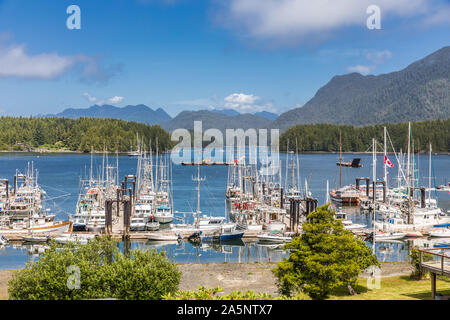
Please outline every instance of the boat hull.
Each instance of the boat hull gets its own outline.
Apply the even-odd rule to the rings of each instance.
[[[0,233],[6,236],[7,235],[17,235],[30,234],[28,233],[32,232],[35,234],[61,233],[68,232],[72,222],[68,221],[60,221],[62,222],[57,222],[43,226],[39,227],[33,227],[26,229],[27,228],[21,229],[0,229]]]
[[[202,241],[209,242],[220,241],[220,242],[224,241],[228,241],[242,239],[243,236],[245,232],[243,231],[233,231],[235,232],[221,234],[219,235],[210,235],[202,236],[201,239]]]
[[[161,224],[165,224],[172,223],[173,221],[173,217],[171,216],[155,216],[155,221],[159,222]]]

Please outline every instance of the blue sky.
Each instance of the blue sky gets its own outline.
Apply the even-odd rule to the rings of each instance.
[[[450,3],[443,0],[337,0],[329,4],[323,0],[312,1],[300,0],[210,0],[94,0],[0,0],[0,111],[2,115],[26,116],[59,112],[68,107],[84,108],[96,103],[109,103],[119,106],[143,103],[153,108],[162,107],[173,116],[183,110],[218,108],[232,108],[242,112],[266,110],[279,113],[303,105],[334,76],[354,71],[366,74],[379,74],[399,70],[450,43]],[[81,30],[70,30],[66,28],[67,8],[72,3],[81,8]],[[381,8],[381,30],[370,30],[365,26],[368,15],[365,10],[372,3]]]

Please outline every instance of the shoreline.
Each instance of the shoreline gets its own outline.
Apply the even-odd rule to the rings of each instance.
[[[0,150],[0,154],[5,153],[10,153],[33,154],[90,154],[91,152],[78,151],[68,150],[56,150],[39,149],[30,151],[24,150],[16,150],[18,151],[10,150]],[[301,151],[297,154],[339,154],[339,151]],[[372,155],[372,152],[347,151],[341,153],[344,154],[351,154]],[[433,152],[433,155],[450,155],[450,152]],[[93,151],[92,154],[103,154],[105,151]],[[128,155],[129,152],[118,152],[119,155]],[[425,155],[429,154],[426,152],[418,152],[415,154]],[[116,154],[116,152],[108,151],[107,154]],[[278,151],[282,154],[287,154],[287,151]],[[383,155],[383,152],[377,152],[378,155]],[[170,153],[170,152],[160,152],[161,154]],[[387,152],[391,155],[395,153],[392,152]]]
[[[203,286],[207,288],[215,288],[219,286],[222,290],[221,294],[227,294],[237,290],[243,292],[248,290],[252,290],[257,293],[262,292],[267,293],[275,297],[279,295],[277,290],[275,278],[271,271],[276,265],[276,263],[181,263],[177,265],[182,274],[179,286],[179,291],[197,291],[199,286]],[[383,262],[381,265],[381,278],[386,278],[400,276],[405,276],[411,274],[412,268],[411,264],[406,262]],[[13,270],[0,270],[0,300],[8,299],[7,288],[8,282],[11,278],[13,273],[21,269]],[[361,272],[360,279],[364,279],[369,276]]]

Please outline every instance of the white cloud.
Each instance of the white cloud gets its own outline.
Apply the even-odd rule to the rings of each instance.
[[[353,66],[350,66],[346,68],[347,71],[351,73],[356,72],[361,74],[366,75],[372,72],[375,68],[374,66],[362,65],[357,65]]]
[[[91,103],[94,103],[98,105],[110,104],[113,105],[121,103],[123,101],[124,97],[120,96],[114,96],[110,98],[104,99],[98,99],[98,98],[93,96],[86,92],[82,95]]]
[[[359,64],[352,66],[347,67],[346,70],[348,72],[355,72],[360,73],[364,75],[367,75],[374,72],[378,66],[384,63],[393,57],[392,51],[386,49],[381,51],[373,50],[365,50],[361,51],[360,57],[363,56],[370,64],[367,65],[363,64]]]
[[[14,44],[7,46],[1,44],[6,39],[2,36],[0,39],[0,77],[10,77],[30,79],[38,79],[51,80],[57,78],[70,70],[75,69],[78,73],[81,80],[91,82],[105,82],[111,77],[120,72],[121,66],[110,66],[107,68],[102,67],[100,58],[83,55],[63,56],[56,53],[42,53],[34,55],[27,53],[24,45]],[[80,68],[77,71],[76,65]]]
[[[66,57],[60,56],[54,53],[48,54],[40,54],[33,56],[26,54],[24,46],[12,46],[10,47],[0,49],[0,76],[3,77],[38,78],[43,79],[53,79],[59,76],[73,66],[75,62],[74,57]]]
[[[123,101],[124,97],[118,96],[114,96],[114,97],[107,99],[107,103],[112,104],[117,104]]]
[[[222,23],[232,29],[237,27],[247,35],[260,40],[267,39],[288,42],[304,39],[315,40],[341,28],[351,26],[359,26],[365,29],[368,16],[366,9],[371,5],[376,4],[381,8],[382,20],[386,17],[407,17],[426,16],[432,13],[432,9],[438,6],[441,0],[379,0],[375,1],[371,0],[277,0],[231,0],[224,3],[225,14],[221,18]]]
[[[88,93],[84,93],[83,96],[85,96],[89,102],[93,103],[97,102],[97,98],[92,96]]]
[[[423,25],[428,26],[441,25],[446,24],[450,24],[450,7],[447,3],[447,6],[438,7],[429,15],[423,20]]]
[[[194,106],[197,107],[213,109],[232,109],[240,113],[253,113],[263,111],[267,111],[277,113],[277,109],[274,107],[273,102],[265,100],[259,97],[252,94],[237,93],[233,93],[222,99],[215,96],[211,98],[201,99],[187,100],[174,102],[173,104],[180,105]]]
[[[369,51],[366,55],[367,60],[368,60],[376,64],[381,64],[392,58],[393,55],[391,51],[387,50],[383,50],[381,51]]]
[[[234,93],[224,98],[224,103],[223,107],[227,109],[232,109],[241,113],[252,113],[256,112],[265,111],[276,112],[272,102],[268,101],[264,101],[259,97],[252,94]]]

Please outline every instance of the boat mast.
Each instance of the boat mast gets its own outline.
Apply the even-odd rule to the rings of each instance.
[[[377,183],[376,182],[376,170],[377,166],[376,161],[377,163],[376,152],[377,154],[376,147],[376,143],[377,143],[375,138],[373,138],[373,182]],[[375,192],[375,190],[372,191]],[[375,197],[374,198],[375,200]]]
[[[386,162],[387,156],[387,130],[385,126],[384,129],[384,157],[383,161],[384,175],[384,181],[386,185],[386,189],[387,187],[387,166]]]
[[[410,151],[411,135],[411,125],[409,121],[408,126],[408,132],[407,161],[407,176],[406,183],[407,189],[408,209],[408,213],[407,211],[408,216],[408,220],[407,223],[410,224],[411,208],[411,201],[410,182],[410,155],[411,149]]]
[[[431,162],[432,150],[432,146],[430,142],[429,160],[429,187],[428,200],[428,204],[431,205]]]
[[[342,162],[342,143],[341,130],[340,132],[340,156],[339,163],[340,171],[339,186],[339,190],[342,186],[342,164],[341,166]]]
[[[299,157],[298,152],[299,154],[298,146],[298,142],[296,138],[296,154],[297,176],[297,181],[296,186],[299,192],[300,192],[301,188],[300,174]]]
[[[204,180],[204,178],[200,178],[200,163],[197,163],[197,178],[192,179],[196,182],[197,182],[197,210],[196,214],[197,216],[196,227],[199,228],[200,220],[200,182]]]
[[[285,187],[288,192],[288,173],[289,169],[288,171],[289,163],[288,165],[289,157],[289,138],[287,141],[286,162],[286,166],[285,171],[286,169],[285,176]]]

